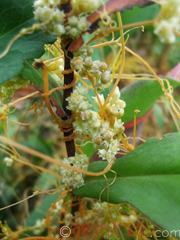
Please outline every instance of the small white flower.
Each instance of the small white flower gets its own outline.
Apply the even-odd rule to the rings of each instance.
[[[56,8],[52,15],[53,20],[55,23],[62,24],[64,23],[64,19],[65,15],[64,12],[57,9]]]
[[[60,210],[62,208],[63,200],[64,199],[60,199],[57,203],[56,201],[55,207],[56,205],[56,209]]]
[[[56,24],[55,26],[54,24],[53,30],[56,35],[64,35],[66,32],[64,25],[60,24]]]
[[[119,143],[117,139],[115,140],[113,140],[110,145],[109,148],[109,152],[113,153],[115,155],[119,149]]]
[[[80,216],[79,218],[75,219],[76,224],[78,225],[82,225],[84,221],[83,220]]]
[[[154,31],[154,33],[158,35],[161,41],[167,43],[174,43],[176,40],[176,38],[173,32],[174,25],[173,27],[173,25],[170,21],[166,20],[162,20],[156,27]]]
[[[126,107],[126,103],[122,100],[118,99],[116,102],[117,107],[120,108],[125,108]]]
[[[94,100],[94,102],[98,108],[101,108],[100,104],[97,98],[98,97],[92,97]],[[102,105],[103,105],[105,101],[104,98],[103,94],[98,94],[101,104]]]
[[[180,7],[179,2],[180,4],[179,0],[166,0],[162,1],[161,5],[161,9],[163,14],[168,17],[178,16],[180,13]]]
[[[68,226],[69,226],[72,220],[73,216],[71,213],[66,213],[65,218],[65,225]]]
[[[124,130],[123,124],[121,120],[122,119],[115,119],[114,125],[114,129],[118,129],[123,128]]]
[[[94,202],[93,209],[97,210],[102,209],[101,204],[98,202],[96,202],[95,204]]]
[[[4,161],[6,165],[6,166],[11,167],[14,161],[12,158],[6,157],[5,156]]]
[[[44,7],[39,7],[35,10],[34,15],[35,13],[35,19],[41,23],[50,21],[52,17],[52,9],[46,6],[42,6]]]
[[[115,90],[112,95],[109,101],[111,105],[117,102],[117,101],[120,97],[120,91],[118,87],[116,87]]]
[[[103,202],[102,205],[102,206],[104,209],[108,209],[109,207],[107,202]]]
[[[76,89],[78,93],[78,94],[82,95],[86,95],[88,92],[88,88],[86,86],[82,86],[79,84],[76,88]]]
[[[34,234],[39,235],[45,230],[46,226],[46,219],[40,220],[39,218],[37,221],[36,219],[36,224],[34,225],[38,228],[34,230],[33,229]]]
[[[129,217],[131,221],[135,222],[136,220],[137,222],[137,217],[133,215],[130,215]]]
[[[79,103],[78,108],[79,111],[85,111],[89,110],[89,109],[92,105],[87,102],[87,101],[83,101]]]

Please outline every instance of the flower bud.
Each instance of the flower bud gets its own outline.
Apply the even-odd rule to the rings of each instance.
[[[86,17],[81,17],[78,22],[77,26],[78,30],[80,30],[82,32],[86,31],[88,29],[89,25],[88,21],[87,21]]]
[[[116,104],[120,97],[120,91],[118,87],[116,87],[115,90],[112,95],[109,101],[109,102],[111,105]]]
[[[63,25],[59,24],[55,25],[53,30],[56,35],[60,36],[65,34],[66,33],[65,28]]]
[[[52,13],[52,9],[46,6],[42,7],[38,7],[35,11],[34,13],[35,15],[35,19],[40,22],[42,22],[40,23],[47,22],[49,20],[51,20]]]
[[[93,64],[91,58],[92,57],[85,57],[83,60],[84,64],[82,65],[87,68],[91,68],[91,67]]]
[[[79,103],[78,108],[79,111],[84,111],[88,110],[91,106],[87,101],[83,101]]]
[[[77,27],[78,22],[78,18],[75,16],[70,17],[68,18],[68,22],[71,27]]]
[[[83,60],[80,56],[78,57],[76,57],[71,60],[71,67],[75,70],[80,70],[82,68]]]
[[[54,22],[56,23],[63,24],[64,23],[64,19],[65,15],[64,12],[57,9],[53,12],[53,16],[52,14],[53,18],[52,16]]]
[[[81,13],[93,11],[97,10],[99,6],[99,1],[95,0],[79,0],[81,1],[76,1],[78,2],[78,6],[74,6],[77,8],[78,14]]]
[[[86,95],[88,92],[88,88],[85,86],[84,85],[82,86],[79,84],[76,88],[77,92],[81,95]]]
[[[116,103],[116,106],[119,108],[125,108],[126,107],[126,103],[122,100],[118,99]]]
[[[82,175],[80,174],[76,174],[73,176],[73,180],[76,182],[80,182],[82,179]]]
[[[110,132],[105,132],[104,136],[105,134],[105,138],[107,141],[111,140],[112,136],[112,133]]]
[[[102,73],[101,76],[101,80],[102,84],[106,84],[110,82],[111,81],[111,77],[109,71],[106,71]]]
[[[74,27],[72,28],[68,31],[68,33],[73,39],[77,39],[78,38],[80,33],[78,29]]]
[[[99,145],[101,144],[102,139],[99,137],[97,137],[95,141],[96,144]]]
[[[108,68],[107,64],[104,62],[102,62],[100,66],[100,70],[102,71],[106,71]]]
[[[92,47],[88,46],[87,47],[87,54],[88,56],[92,56],[94,51]]]

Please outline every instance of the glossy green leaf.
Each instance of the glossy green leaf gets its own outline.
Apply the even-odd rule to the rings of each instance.
[[[56,35],[52,36],[43,34],[40,30],[35,30],[32,34],[28,34],[24,35],[15,41],[12,45],[9,51],[5,56],[0,59],[0,85],[4,83],[19,73],[23,68],[23,61],[26,59],[31,59],[38,58],[44,53],[43,44],[48,43],[53,43],[56,39]],[[1,0],[0,3],[0,54],[5,50],[9,42],[23,29],[31,26],[35,23],[33,11],[33,4],[34,0],[11,0],[5,1],[7,0]]]
[[[32,61],[24,61],[24,68],[21,74],[24,79],[27,79],[31,81],[40,92],[43,92],[44,86],[43,79],[41,71],[41,69],[35,69],[32,65]],[[61,90],[57,90],[51,94],[51,101],[53,104],[57,109],[56,114],[61,117],[65,115],[62,105],[63,99],[63,91]],[[48,74],[49,80],[49,90],[53,89],[54,88],[59,87],[55,80],[52,78],[50,74]]]
[[[149,80],[138,80],[131,84],[121,90],[121,99],[125,101],[126,103],[125,113],[123,117],[121,118],[122,120],[125,124],[133,120],[134,116],[134,110],[138,109],[139,111],[140,109],[140,113],[138,113],[138,117],[141,117],[145,115],[151,108],[154,104],[158,98],[164,94],[162,90],[160,85],[156,79],[155,81]],[[169,82],[173,88],[175,88],[180,85],[180,82],[172,79],[167,78],[165,78],[169,80]],[[165,82],[165,87],[167,87]]]
[[[116,160],[111,169],[117,173],[115,182],[109,187],[109,202],[112,203],[117,204],[121,202],[128,202],[144,214],[153,222],[162,228],[168,231],[179,230],[180,214],[180,167],[179,169],[180,161],[179,147],[180,143],[180,133],[172,133],[170,134],[166,134],[162,140],[159,140],[154,137],[147,140],[145,144],[137,147],[137,148],[123,157]],[[102,190],[105,189],[101,198],[102,201],[107,201],[107,189],[104,188],[107,186],[106,180],[101,176],[99,177],[87,177],[88,182],[80,188],[74,190],[74,194],[80,196],[98,199]],[[103,170],[107,166],[106,162],[100,161],[102,162],[95,162],[90,165],[88,169],[89,171],[98,172]],[[114,180],[115,176],[114,172],[109,172],[106,174],[109,184]],[[174,237],[176,232],[171,232]]]

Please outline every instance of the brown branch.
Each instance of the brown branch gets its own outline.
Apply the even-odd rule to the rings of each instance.
[[[73,53],[72,53],[68,51],[69,44],[67,45],[67,42],[70,42],[71,44],[72,40],[70,39],[67,40],[66,43],[62,42],[62,47],[64,51],[64,69],[65,71],[71,69],[71,67],[70,62],[73,57]],[[66,89],[63,92],[63,108],[67,116],[62,118],[62,120],[67,121],[71,118],[71,111],[67,109],[68,103],[68,101],[66,100],[71,94],[73,90],[73,87]],[[65,141],[67,153],[68,157],[75,156],[75,148],[74,139],[69,140],[71,141]],[[64,75],[64,85],[68,85],[72,83],[74,78],[74,72],[70,71],[69,73],[65,74]],[[68,1],[64,4],[61,4],[61,10],[63,10],[65,14],[68,14],[72,10],[71,6],[70,1]],[[72,130],[64,132],[64,136],[65,138],[72,135],[73,133],[71,126],[69,128]]]

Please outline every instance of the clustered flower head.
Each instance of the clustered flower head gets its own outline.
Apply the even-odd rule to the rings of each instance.
[[[104,62],[96,61],[92,61],[92,59],[91,57],[93,53],[93,49],[89,46],[83,46],[78,53],[80,55],[81,53],[84,57],[83,58],[80,56],[74,57],[71,61],[71,66],[74,70],[78,72],[78,73],[82,78],[86,76],[82,69],[83,68],[94,80],[95,87],[97,91],[101,91],[105,89],[112,81],[111,77],[110,72],[106,63]]]
[[[87,12],[93,12],[97,10],[100,5],[98,0],[83,0],[79,1],[75,0],[72,0],[72,4],[73,4],[74,11],[76,15],[79,14]]]
[[[41,23],[42,25],[42,30],[46,33],[54,34],[59,36],[66,35],[70,36],[71,38],[76,39],[80,36],[80,34],[88,30],[90,24],[87,20],[85,16],[72,16],[68,17],[68,21],[65,20],[65,16],[64,12],[60,9],[61,5],[61,1],[59,0],[39,0],[35,1],[34,6],[35,12],[34,10],[35,19]]]
[[[75,172],[69,169],[67,169],[63,167],[61,167],[60,170],[60,174],[61,174],[63,178],[63,182],[67,185],[73,185],[74,188],[77,188],[83,185],[84,185],[84,180],[82,174]],[[82,170],[87,170],[88,165],[87,165],[89,161],[88,157],[85,155],[79,154],[81,155],[77,154],[73,157],[69,157],[68,159],[64,158],[63,163],[67,164],[68,165],[74,165],[72,166]]]
[[[176,31],[180,31],[180,4],[179,0],[162,0],[161,2],[160,0],[162,16],[159,21],[155,23],[155,28],[154,33],[158,35],[161,41],[165,43],[173,43],[177,40],[173,31],[176,30]]]
[[[55,213],[57,213],[62,209],[63,203],[63,199],[60,199],[57,203],[56,201],[55,207],[57,208],[53,209],[54,214]]]
[[[90,109],[91,106],[85,96],[88,90],[87,87],[83,86],[79,85],[75,87],[74,91],[71,96],[67,98],[68,103],[68,107],[72,112],[76,112],[76,118],[73,123],[74,131],[83,137],[87,136],[87,133],[91,137],[93,142],[95,143],[94,148],[98,150],[98,154],[103,160],[107,160],[109,162],[114,158],[117,153],[119,149],[119,143],[121,135],[124,130],[123,124],[120,118],[124,113],[125,103],[124,101],[119,99],[120,95],[120,92],[117,86],[109,101],[105,108],[105,113],[107,117],[108,122],[101,116],[100,111],[96,112]],[[98,108],[101,108],[100,104],[97,97],[92,97],[94,101]],[[99,94],[99,98],[102,106],[105,101],[104,96]]]
[[[41,221],[41,219],[37,219],[36,222],[35,227],[37,228],[33,230],[33,231],[35,235],[39,235],[42,234],[43,230],[44,232],[47,226],[46,221],[46,219],[42,219]]]

